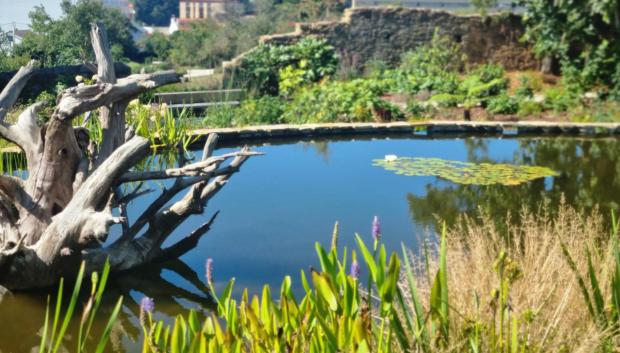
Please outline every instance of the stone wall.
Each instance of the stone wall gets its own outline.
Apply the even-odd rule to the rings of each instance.
[[[262,37],[261,43],[285,44],[294,42],[305,36],[315,36],[324,38],[337,49],[341,57],[341,63],[345,68],[362,69],[367,61],[375,59],[397,64],[400,60],[402,54],[422,44],[430,42],[436,29],[441,33],[462,44],[463,50],[471,63],[483,63],[492,62],[501,64],[507,69],[538,69],[539,63],[532,54],[529,47],[520,42],[524,29],[519,16],[510,14],[489,16],[485,18],[478,16],[461,16],[442,11],[400,8],[359,8],[347,10],[341,21],[303,24],[298,24],[295,32]]]

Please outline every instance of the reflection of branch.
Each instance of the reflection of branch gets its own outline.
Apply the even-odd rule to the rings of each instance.
[[[198,304],[204,309],[209,310],[213,310],[216,306],[215,302],[209,293],[206,287],[199,279],[195,271],[194,271],[181,260],[176,259],[162,264],[158,266],[152,266],[140,269],[139,272],[130,272],[117,278],[115,282],[117,288],[124,294],[128,294],[134,291],[138,291],[154,299],[156,303],[163,303],[157,306],[157,310],[172,317],[185,311],[181,306],[162,305],[165,303],[172,303],[176,302],[180,299],[189,301]],[[163,270],[168,270],[176,274],[196,288],[203,296],[178,286],[164,279],[161,274]],[[139,304],[129,297],[125,305],[134,316],[139,316]]]

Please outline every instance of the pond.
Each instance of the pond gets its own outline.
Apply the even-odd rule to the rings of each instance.
[[[353,247],[355,232],[370,240],[371,221],[375,215],[381,219],[383,239],[389,250],[399,250],[401,242],[415,250],[422,239],[432,233],[440,218],[451,224],[462,214],[476,215],[478,207],[503,220],[508,212],[516,213],[524,206],[535,208],[545,200],[549,201],[549,210],[554,211],[563,196],[568,204],[589,210],[598,205],[605,216],[618,207],[617,201],[620,194],[620,144],[617,139],[539,138],[506,138],[486,137],[437,139],[392,136],[377,138],[350,138],[308,141],[277,141],[272,144],[256,144],[253,148],[266,154],[250,161],[208,205],[205,215],[192,218],[177,230],[176,237],[182,237],[207,220],[217,210],[221,211],[212,229],[201,241],[198,247],[178,261],[114,277],[109,286],[106,311],[110,311],[114,298],[125,295],[125,304],[121,318],[112,335],[113,349],[122,352],[139,352],[138,304],[143,295],[154,297],[156,304],[156,318],[168,319],[191,308],[207,313],[210,305],[204,286],[204,266],[206,258],[213,258],[216,287],[219,291],[231,277],[236,279],[237,296],[243,288],[258,294],[265,283],[278,289],[284,275],[291,275],[296,291],[300,290],[299,271],[317,265],[313,243],[318,241],[328,247],[335,221],[340,224],[340,246]],[[440,158],[445,160],[481,163],[503,163],[524,166],[549,167],[555,174],[517,185],[489,185],[461,184],[436,176],[404,176],[372,164],[374,159],[382,159],[386,156]],[[6,298],[0,305],[0,352],[27,352],[40,340],[36,335],[42,326],[47,293],[28,293]],[[158,193],[153,192],[129,208],[129,217],[133,220]],[[158,189],[167,184],[153,184],[151,188]],[[234,148],[222,148],[218,152],[228,152]]]

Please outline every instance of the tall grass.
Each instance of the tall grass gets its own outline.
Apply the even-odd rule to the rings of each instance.
[[[556,218],[551,218],[543,209],[536,211],[523,211],[520,225],[507,224],[508,233],[499,231],[492,219],[482,214],[479,220],[468,219],[444,235],[441,247],[433,251],[434,255],[415,255],[405,250],[406,278],[400,283],[408,299],[408,308],[403,314],[418,319],[416,348],[420,351],[515,352],[615,352],[620,347],[618,315],[620,311],[620,255],[617,242],[618,235],[616,222],[611,232],[605,231],[601,217],[584,215],[562,204]],[[421,314],[444,318],[437,310],[437,292],[445,290],[442,282],[431,281],[427,273],[444,273],[447,278],[445,289],[449,294],[443,298],[450,314],[448,323],[441,321],[438,327],[431,321],[419,322]],[[450,332],[449,340],[444,332]]]

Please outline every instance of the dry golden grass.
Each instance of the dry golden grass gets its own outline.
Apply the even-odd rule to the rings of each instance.
[[[610,298],[611,272],[615,264],[609,241],[611,236],[599,215],[587,216],[563,204],[555,217],[549,216],[544,207],[536,211],[523,211],[520,224],[516,225],[507,222],[508,231],[500,232],[491,219],[483,214],[477,220],[467,219],[447,233],[447,257],[451,336],[449,346],[452,351],[465,351],[475,326],[481,331],[482,352],[502,352],[495,343],[500,325],[498,305],[499,276],[497,270],[497,258],[504,251],[509,259],[505,278],[512,274],[514,279],[510,281],[507,316],[504,321],[504,332],[510,332],[513,316],[518,320],[518,336],[525,352],[589,352],[600,351],[601,344],[606,340],[606,352],[620,351],[617,336],[606,330],[598,329],[595,321],[591,316],[577,281],[577,277],[562,249],[562,241],[583,278],[587,279],[587,248],[592,252],[592,261],[602,289],[604,298]],[[429,257],[412,255],[416,268],[417,280],[424,307],[428,309],[433,275],[438,269],[438,256],[432,253]]]

